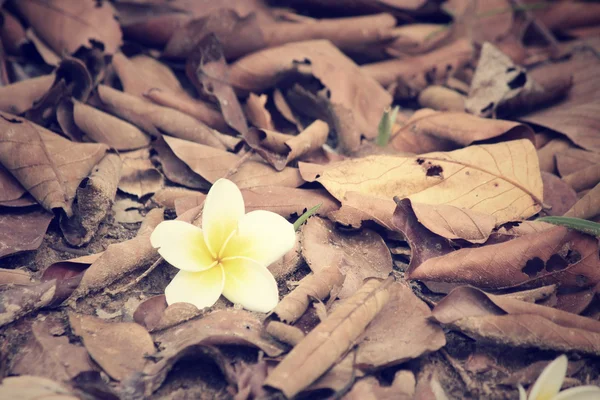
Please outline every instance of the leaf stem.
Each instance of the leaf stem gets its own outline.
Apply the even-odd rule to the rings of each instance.
[[[322,205],[322,203],[316,205],[309,209],[304,213],[295,221],[293,225],[296,232],[299,229],[302,224],[308,220],[308,218],[315,214]]]

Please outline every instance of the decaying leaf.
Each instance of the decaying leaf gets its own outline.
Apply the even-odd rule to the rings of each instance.
[[[251,92],[244,106],[245,112],[251,124],[258,128],[273,131],[275,130],[270,112],[266,108],[266,104],[268,100],[268,96],[263,94],[259,96]]]
[[[600,154],[594,152],[573,148],[566,148],[561,151],[556,153],[556,167],[561,176],[566,176],[585,169],[590,166],[600,164]]]
[[[198,316],[203,313],[193,305],[188,303],[175,303],[168,306],[164,295],[158,295],[150,298],[141,303],[133,314],[134,321],[143,326],[150,332],[166,329]]]
[[[392,218],[395,208],[395,203],[391,200],[376,198],[360,192],[347,192],[342,202],[342,207],[338,210],[334,210],[327,214],[328,218],[340,224],[356,228],[360,228],[363,222],[371,220],[389,230],[393,230]]]
[[[342,289],[337,296],[341,298],[347,298],[353,295],[362,285],[365,278],[386,278],[392,270],[392,261],[390,253],[381,236],[374,231],[366,229],[358,233],[343,233],[335,229],[334,224],[319,217],[313,217],[303,226],[301,235],[302,255],[313,272],[317,273],[330,266],[337,266],[345,276]]]
[[[491,295],[470,287],[461,287],[454,290],[433,309],[433,316],[438,322],[460,331],[478,340],[491,341],[502,344],[520,347],[531,347],[561,351],[578,351],[600,355],[600,322],[556,309],[539,305]]]
[[[123,161],[123,168],[120,181],[118,185],[119,189],[127,193],[132,194],[139,198],[155,192],[161,189],[164,183],[164,179],[162,175],[154,166],[150,160],[150,152],[148,148],[144,148],[133,152],[121,153],[121,158]]]
[[[41,244],[47,229],[54,215],[38,206],[22,208],[12,209],[0,206],[0,258],[19,252],[37,249]]]
[[[90,355],[110,377],[116,380],[122,380],[134,373],[143,369],[146,362],[146,356],[155,353],[154,343],[148,332],[141,326],[135,323],[127,323],[107,322],[97,317],[70,313],[69,320],[74,333],[82,338],[83,343]]]
[[[600,214],[600,182],[584,196],[575,203],[563,216],[585,219],[590,219]]]
[[[33,322],[31,329],[32,335],[18,354],[12,365],[11,373],[18,375],[34,375],[65,382],[73,378],[81,372],[94,370],[85,348],[70,343],[67,336],[58,336],[52,331],[57,329],[65,331],[60,321],[53,319],[46,320]]]
[[[29,79],[9,85],[0,88],[0,110],[4,112],[10,113],[15,115],[20,114],[28,110],[33,106],[34,102],[40,99],[48,90],[51,86],[54,80],[54,75],[44,75],[39,77]]]
[[[71,205],[77,188],[81,181],[90,173],[92,169],[103,157],[107,148],[104,144],[74,143],[26,120],[15,117],[9,114],[2,114],[0,120],[0,163],[11,172],[28,191],[46,209],[50,211],[56,208],[63,209],[68,216],[72,215]]]
[[[10,377],[5,378],[0,385],[0,397],[5,398],[24,400],[53,399],[54,400],[77,400],[80,398],[67,386],[46,378],[34,376],[22,375],[24,376]]]
[[[270,374],[264,384],[282,391],[288,397],[292,397],[310,385],[334,364],[340,356],[348,350],[370,322],[375,318],[389,300],[390,296],[389,289],[392,281],[389,277],[387,281],[382,282],[376,279],[369,280],[350,298],[343,303],[330,314],[326,320],[322,322],[315,328],[299,343],[292,350]]]
[[[546,206],[544,212],[549,215],[556,216],[562,215],[570,209],[577,201],[577,194],[569,184],[555,175],[547,172],[541,172],[544,188],[544,201]]]
[[[470,146],[466,148],[445,153],[430,153],[417,156],[370,156],[365,158],[351,159],[325,166],[309,166],[300,162],[300,172],[305,180],[320,182],[334,197],[343,202],[346,192],[358,192],[385,199],[408,197],[412,202],[428,204],[445,204],[493,215],[497,225],[514,220],[526,219],[539,211],[542,203],[543,187],[534,146],[529,140],[516,140],[497,144]],[[490,163],[490,157],[495,161]]]
[[[311,301],[311,297],[323,300],[329,295],[335,286],[341,287],[344,281],[344,274],[334,265],[319,270],[319,271],[302,279],[297,287],[282,300],[271,313],[280,320],[290,324],[294,323],[307,309]]]
[[[56,281],[50,281],[34,285],[16,286],[0,292],[0,326],[3,326],[33,311],[49,305],[53,301],[56,291]]]

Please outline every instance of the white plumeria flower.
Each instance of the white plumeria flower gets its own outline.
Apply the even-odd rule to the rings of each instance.
[[[600,387],[591,385],[575,387],[560,392],[567,371],[568,361],[566,355],[562,355],[546,366],[533,386],[528,397],[523,387],[519,385],[520,400],[596,400],[600,399]]]
[[[214,305],[221,294],[233,303],[239,304],[250,311],[269,312],[277,305],[279,298],[277,284],[267,266],[280,258],[293,248],[296,239],[293,225],[280,215],[268,211],[258,210],[245,214],[245,207],[241,192],[234,183],[226,179],[219,179],[211,188],[205,200],[202,218],[202,229],[186,222],[174,220],[161,222],[151,234],[151,243],[165,260],[180,270],[164,291],[168,305],[179,302],[191,303],[200,309]]]

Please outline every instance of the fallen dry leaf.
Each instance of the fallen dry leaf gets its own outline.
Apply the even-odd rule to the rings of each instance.
[[[135,223],[142,222],[145,217],[140,213],[143,211],[144,205],[128,198],[116,200],[112,207],[113,212],[115,221],[122,223]]]
[[[259,154],[277,170],[281,171],[292,161],[297,159],[306,154],[318,150],[325,143],[329,132],[329,127],[324,121],[316,120],[296,136],[287,135],[265,129],[261,129],[251,128],[245,135],[246,142]]]
[[[68,217],[72,215],[71,205],[77,188],[81,181],[90,173],[92,169],[103,157],[107,147],[101,144],[81,143],[74,143],[62,137],[26,120],[15,117],[9,114],[2,114],[0,120],[0,161],[44,208],[50,211],[56,208],[64,210]]]
[[[413,372],[406,370],[401,370],[396,372],[391,386],[382,386],[376,378],[371,376],[358,381],[352,388],[343,398],[345,400],[390,400],[394,399],[405,400],[413,399],[415,391],[416,381]]]
[[[70,343],[68,336],[58,336],[55,331],[65,331],[60,320],[52,319],[45,320],[33,322],[31,329],[32,335],[22,348],[12,364],[11,373],[18,375],[35,375],[59,381],[67,382],[81,372],[94,370],[86,350],[83,347]]]
[[[600,164],[600,154],[593,152],[575,148],[566,148],[561,151],[556,153],[556,166],[559,173],[563,177],[584,169],[591,166]]]
[[[534,146],[529,140],[517,140],[498,144],[484,145],[476,145],[446,153],[430,153],[417,156],[370,156],[365,158],[353,159],[318,167],[300,163],[299,167],[303,178],[309,182],[318,181],[335,197],[343,203],[346,192],[359,192],[375,197],[386,199],[408,197],[412,202],[428,204],[446,204],[495,216],[497,225],[514,220],[526,219],[539,211],[542,203],[543,187]],[[493,165],[489,162],[490,156],[495,161]]]
[[[273,337],[279,341],[293,347],[299,343],[305,336],[304,332],[299,328],[281,322],[275,321],[270,321],[266,327],[266,332]]]
[[[391,298],[357,340],[358,344],[355,363],[361,369],[368,370],[395,365],[417,358],[424,354],[438,350],[447,343],[442,329],[430,321],[431,312],[426,304],[414,295],[411,289],[406,284],[398,282],[387,287]]]
[[[563,181],[568,184],[576,191],[580,191],[594,187],[598,183],[600,182],[600,164],[595,164],[562,177]]]
[[[150,332],[166,329],[203,314],[194,305],[187,303],[175,303],[168,306],[164,295],[158,295],[150,298],[144,301],[138,306],[133,315],[134,321],[143,326]]]
[[[386,278],[392,270],[392,261],[390,253],[386,245],[380,235],[374,231],[366,229],[358,233],[343,233],[335,228],[333,223],[318,217],[312,217],[303,227],[301,233],[301,239],[302,255],[313,272],[318,273],[328,266],[337,266],[345,277],[342,288],[338,295],[342,300],[351,296],[362,286],[364,280],[368,278]]]
[[[556,176],[547,172],[542,172],[541,174],[544,187],[544,197],[545,207],[544,211],[549,215],[560,216],[569,210],[577,201],[577,194],[568,183]]]
[[[439,85],[433,85],[426,88],[419,93],[418,101],[421,106],[425,108],[429,108],[438,111],[461,112],[465,111],[465,96],[455,90]]]
[[[594,217],[600,213],[600,183],[592,189],[584,196],[575,203],[564,215],[565,216],[584,219],[589,219]]]
[[[512,299],[490,295],[472,287],[461,287],[454,290],[435,307],[432,312],[435,320],[453,329],[457,329],[473,338],[518,347],[549,349],[557,351],[578,351],[595,354],[600,354],[600,322],[556,309]]]
[[[114,54],[122,42],[122,35],[121,30],[115,18],[115,10],[110,3],[95,4],[86,2],[73,3],[56,0],[48,2],[21,2],[17,5],[18,9],[39,35],[58,55],[71,54],[78,50],[80,46],[90,47],[98,43],[109,54]]]
[[[0,258],[24,251],[35,250],[41,245],[47,229],[54,216],[50,213],[38,206],[12,209],[0,206]]]
[[[275,129],[270,112],[267,110],[266,105],[268,100],[268,96],[264,94],[259,96],[251,92],[244,106],[244,110],[251,124],[260,129],[264,129],[274,131]]]
[[[124,192],[134,195],[139,198],[158,191],[164,186],[164,179],[162,175],[154,166],[150,160],[150,152],[148,147],[140,150],[120,154],[123,163],[123,167],[120,180],[117,187]]]
[[[392,279],[382,282],[376,279],[368,281],[350,298],[333,311],[326,320],[322,322],[315,328],[299,343],[292,350],[268,376],[264,385],[280,390],[288,397],[292,397],[310,385],[334,364],[340,356],[348,350],[370,322],[375,318],[388,301],[390,296],[389,289]]]
[[[326,93],[319,93],[320,99],[326,102],[327,112],[326,122],[337,132],[343,149],[351,151],[357,150],[360,144],[361,135],[371,139],[377,136],[376,128],[383,111],[391,103],[391,98],[375,81],[360,70],[353,62],[327,41],[306,41],[271,48],[246,56],[231,65],[229,79],[234,87],[259,93],[275,85],[282,74],[304,69],[322,82],[326,89]]]
[[[36,400],[46,398],[56,400],[76,400],[80,398],[67,386],[54,381],[50,379],[34,376],[22,375],[24,376],[10,377],[5,378],[0,385],[0,397],[7,398],[25,400]]]
[[[6,86],[0,87],[0,110],[4,112],[10,113],[15,115],[20,114],[28,110],[33,106],[34,102],[41,98],[48,90],[51,86],[54,80],[54,75],[44,75],[39,77],[29,79],[11,84]]]
[[[554,173],[557,171],[557,166],[558,154],[572,147],[571,141],[563,138],[556,138],[551,140],[550,140],[540,148],[539,147],[537,152],[540,164],[540,169],[545,172]],[[538,136],[536,136],[537,141]]]
[[[347,192],[342,202],[342,207],[338,210],[334,210],[328,213],[327,217],[337,223],[355,228],[360,228],[365,221],[373,221],[389,230],[394,230],[392,221],[392,217],[395,209],[395,203],[391,200],[376,198],[360,192]]]
[[[162,170],[166,178],[175,183],[194,189],[209,189],[210,183],[192,170],[185,162],[178,158],[174,152],[169,146],[164,139],[164,136],[152,142],[153,149],[158,153],[162,168]]]
[[[32,280],[31,275],[28,271],[19,269],[6,269],[0,268],[0,286],[12,284],[21,285],[33,284]]]
[[[143,368],[146,362],[146,356],[155,353],[154,343],[147,331],[141,326],[135,323],[117,322],[107,322],[99,318],[79,314],[69,313],[69,321],[74,334],[81,337],[86,349],[94,360],[111,378],[120,381]]]
[[[16,286],[0,292],[0,326],[4,326],[33,311],[37,310],[50,304],[54,298],[56,290],[56,281],[50,281],[34,285]]]
[[[293,324],[306,310],[311,302],[311,297],[322,300],[326,298],[336,286],[341,287],[344,281],[344,276],[337,266],[333,266],[325,267],[317,272],[302,279],[296,288],[282,299],[272,312],[273,316],[280,320],[289,324]]]

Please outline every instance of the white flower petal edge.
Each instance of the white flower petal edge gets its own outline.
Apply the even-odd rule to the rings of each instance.
[[[519,400],[527,400],[527,393],[523,386],[519,384],[518,383],[517,389],[518,387],[519,395]]]
[[[566,374],[568,363],[567,355],[562,355],[546,366],[536,381],[529,394],[529,400],[553,399],[559,392]]]
[[[198,272],[194,272],[180,271],[173,279],[165,289],[165,296],[168,305],[180,302],[190,303],[200,309],[214,305],[221,295],[223,290],[225,277],[223,268],[219,265],[206,271]]]
[[[207,245],[213,256],[217,257],[218,253],[227,239],[237,227],[239,220],[245,215],[245,207],[242,195],[238,187],[232,182],[226,179],[219,179],[213,185],[209,191],[204,203],[202,219],[202,229],[204,233],[204,238]]]
[[[561,392],[555,397],[551,400],[596,400],[600,399],[600,387],[589,385],[585,385],[587,386],[582,386],[570,388]]]
[[[201,229],[187,222],[173,220],[171,221],[163,221],[153,231],[150,238],[152,246],[158,249],[159,254],[171,265],[183,271],[196,272],[202,271],[211,267],[214,261],[205,243],[203,233]]]
[[[259,210],[255,210],[245,215],[239,220],[237,232],[229,240],[223,253],[223,257],[231,257],[240,256],[252,259],[262,264],[266,267],[280,258],[293,248],[296,240],[296,234],[293,225],[280,215],[269,211]]]
[[[223,261],[223,268],[225,272],[225,285],[223,289],[223,295],[231,302],[242,305],[246,310],[261,312],[269,312],[276,306],[279,300],[278,289],[275,279],[269,270],[265,268],[262,264],[250,259],[239,257],[227,259]]]

